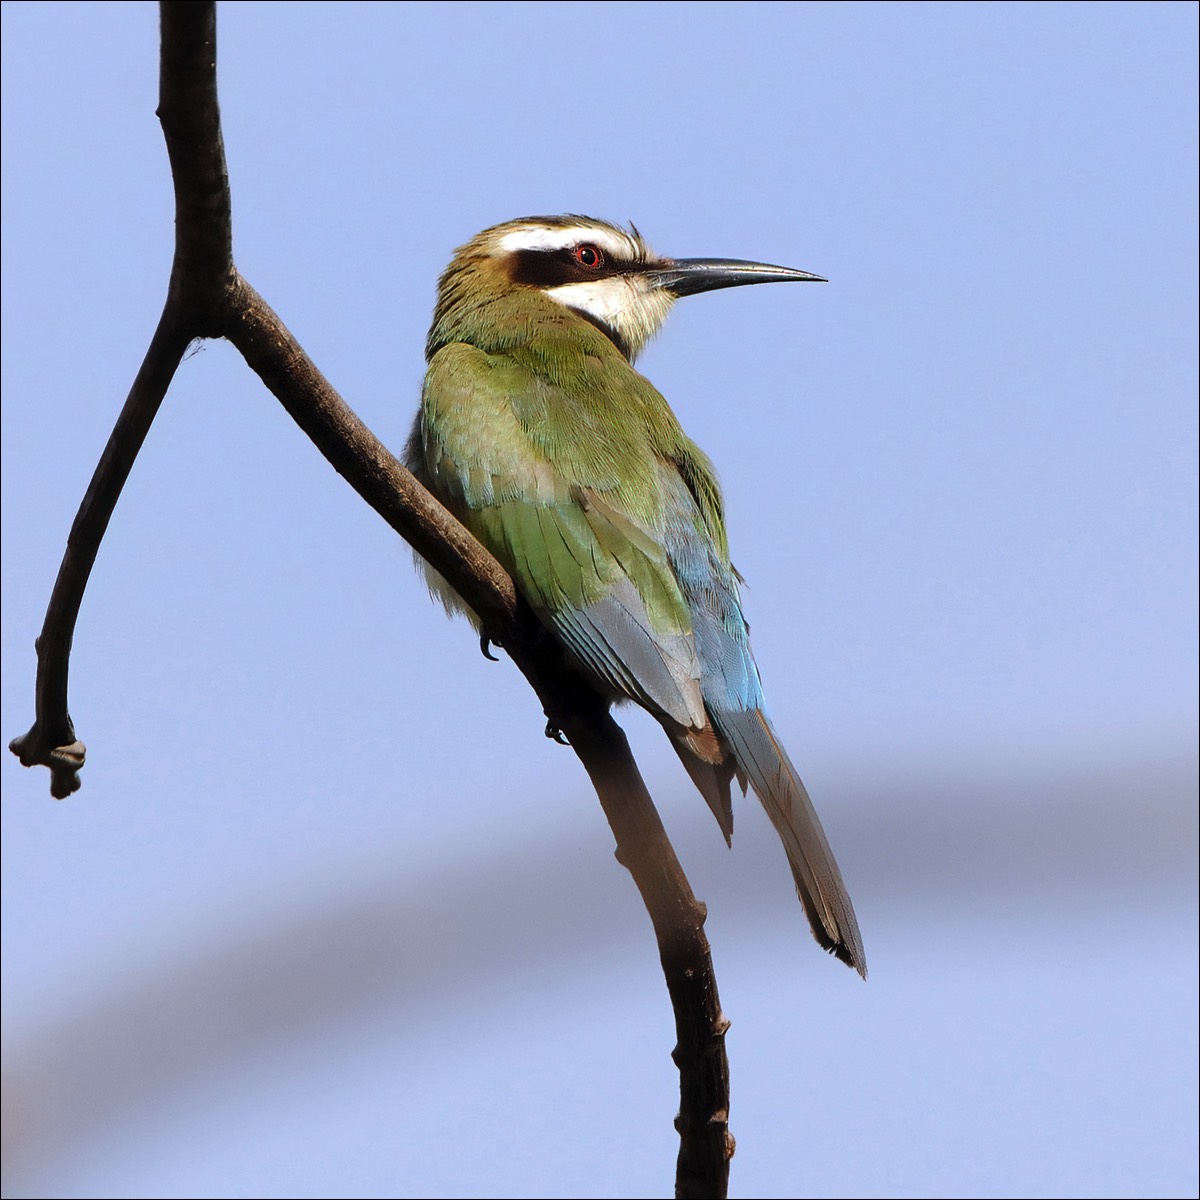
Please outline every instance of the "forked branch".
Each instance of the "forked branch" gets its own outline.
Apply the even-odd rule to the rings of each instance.
[[[71,641],[88,577],[123,485],[187,347],[196,338],[227,337],[332,465],[383,518],[441,572],[479,615],[490,641],[502,645],[537,693],[549,722],[564,732],[593,782],[616,840],[618,858],[632,874],[653,922],[675,1015],[681,1087],[676,1194],[683,1197],[725,1197],[733,1142],[728,1133],[728,1069],[724,1046],[725,1027],[703,925],[706,911],[692,893],[628,747],[604,700],[567,668],[558,645],[546,636],[495,559],[431,496],[361,422],[314,365],[270,307],[237,272],[232,253],[231,201],[216,92],[215,4],[206,0],[166,0],[161,6],[160,117],[168,149],[176,201],[176,244],[166,305],[139,371],[74,521],[37,645],[36,720],[30,731],[10,744],[23,763],[50,767],[52,795],[61,799],[77,789],[85,752],[69,717],[67,689]]]

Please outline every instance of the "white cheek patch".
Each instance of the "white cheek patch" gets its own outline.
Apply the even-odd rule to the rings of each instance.
[[[636,276],[628,278],[614,276],[605,279],[576,282],[545,289],[544,294],[562,305],[587,314],[613,330],[626,345],[631,360],[635,359],[664,323],[675,298],[668,290],[653,288],[643,279]]]
[[[621,261],[633,261],[640,257],[641,249],[633,239],[617,230],[588,225],[556,227],[540,225],[527,225],[508,231],[498,240],[498,249],[503,255],[523,251],[558,251],[583,243],[597,245],[608,257]]]
[[[620,331],[622,316],[639,304],[642,298],[639,290],[623,277],[613,276],[607,278],[574,282],[545,289],[545,294],[559,303],[583,312]]]

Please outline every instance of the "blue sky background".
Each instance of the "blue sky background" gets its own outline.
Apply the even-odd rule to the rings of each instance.
[[[873,973],[867,986],[814,949],[773,835],[754,802],[741,804],[731,853],[653,722],[632,711],[622,717],[709,919],[731,1038],[735,1196],[1194,1196],[1196,1166],[1196,7],[1189,4],[361,4],[223,4],[219,17],[220,84],[239,264],[365,421],[398,450],[415,407],[435,280],[454,248],[482,226],[525,213],[576,211],[635,222],[659,251],[780,261],[829,276],[821,288],[746,288],[682,302],[641,363],[720,470],[755,643],[775,721],[815,796],[856,901]],[[74,642],[71,712],[89,751],[82,792],[53,803],[46,776],[3,756],[9,1196],[637,1196],[670,1194],[676,1144],[671,1015],[648,924],[577,760],[545,739],[534,698],[508,663],[485,663],[470,632],[430,605],[407,550],[332,472],[228,346],[208,343],[185,361],[139,459],[99,557]],[[3,4],[3,740],[32,721],[33,646],[72,517],[159,316],[173,247],[171,184],[156,118],[157,15],[153,4]]]

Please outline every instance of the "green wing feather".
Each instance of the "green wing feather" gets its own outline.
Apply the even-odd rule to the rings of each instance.
[[[458,342],[440,350],[431,362],[409,458],[437,494],[508,570],[527,601],[610,691],[631,698],[686,728],[702,728],[706,721],[689,608],[663,548],[637,516],[660,506],[656,479],[664,465],[645,436],[632,436],[628,418],[602,425],[594,379],[580,397],[530,370],[511,355],[495,356]],[[593,427],[591,438],[579,436],[579,425]]]

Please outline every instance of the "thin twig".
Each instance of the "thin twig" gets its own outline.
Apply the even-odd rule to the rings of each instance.
[[[44,765],[51,769],[51,796],[64,799],[81,786],[79,774],[87,749],[76,737],[68,706],[69,660],[74,631],[85,588],[116,503],[191,337],[177,319],[175,307],[169,299],[142,363],[75,517],[36,646],[38,664],[35,689],[35,722],[27,733],[10,741],[10,748],[25,766]]]
[[[345,404],[264,300],[238,273],[232,255],[231,203],[216,90],[215,5],[207,0],[166,0],[161,4],[162,32],[159,114],[168,148],[176,199],[176,244],[166,305],[143,363],[76,517],[37,646],[36,720],[30,731],[10,744],[24,764],[51,767],[51,793],[61,799],[77,789],[86,750],[75,734],[67,703],[67,676],[72,636],[87,580],[123,484],[187,346],[196,337],[227,337],[332,465],[385,520],[439,570],[479,615],[489,640],[503,646],[533,687],[552,726],[563,731],[591,778],[617,842],[617,858],[631,872],[651,917],[676,1018],[677,1044],[673,1054],[682,1078],[676,1196],[724,1198],[733,1143],[728,1131],[728,1068],[723,1039],[728,1023],[721,1011],[704,925],[705,909],[694,897],[619,727],[604,700],[568,667],[561,648],[540,626],[497,561],[408,472]]]

